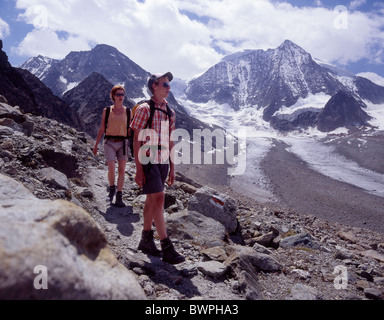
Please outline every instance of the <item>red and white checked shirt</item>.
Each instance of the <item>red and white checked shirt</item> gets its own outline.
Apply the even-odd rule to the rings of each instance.
[[[148,122],[150,115],[150,107],[148,103],[143,103],[135,110],[135,114],[130,126],[134,131],[138,130],[144,134],[140,140],[146,140],[145,145],[148,146],[158,147],[159,152],[155,161],[151,152],[151,159],[157,163],[167,163],[168,161],[170,152],[169,147],[169,139],[171,134],[175,129],[176,116],[174,111],[172,109],[172,116],[170,121],[165,113],[158,110],[155,110],[152,122],[151,130],[146,130],[143,132]],[[156,103],[155,107],[167,111],[166,104],[159,105],[161,104]],[[148,152],[146,156],[150,156]]]

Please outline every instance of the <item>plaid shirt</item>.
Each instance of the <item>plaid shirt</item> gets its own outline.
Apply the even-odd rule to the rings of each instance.
[[[151,154],[151,159],[157,163],[167,163],[169,158],[169,139],[171,134],[175,129],[175,123],[176,117],[174,112],[169,122],[167,114],[157,110],[156,109],[153,118],[151,128],[153,130],[147,130],[145,133],[141,131],[144,130],[148,122],[150,115],[150,107],[148,103],[143,103],[136,109],[134,117],[130,126],[134,130],[138,130],[146,135],[139,140],[146,140],[145,145],[159,148],[156,160],[153,154]],[[167,108],[165,104],[161,105],[156,103],[155,107],[167,111]],[[149,149],[146,155],[149,156]]]

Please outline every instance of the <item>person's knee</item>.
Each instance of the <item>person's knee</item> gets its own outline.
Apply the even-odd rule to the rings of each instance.
[[[163,205],[165,199],[165,195],[164,192],[160,192],[160,193],[151,194],[147,195],[147,201],[151,203],[152,204]]]
[[[108,160],[107,165],[109,169],[115,169],[116,165],[116,162],[114,161],[109,161]]]
[[[119,161],[118,170],[119,174],[125,174],[126,165],[126,161]]]

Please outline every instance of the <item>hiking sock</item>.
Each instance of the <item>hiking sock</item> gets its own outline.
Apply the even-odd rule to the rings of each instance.
[[[177,264],[181,263],[185,261],[185,258],[181,255],[177,253],[172,243],[169,238],[165,238],[167,239],[161,240],[162,254],[162,258],[163,262],[167,262],[171,264]]]
[[[156,245],[154,241],[154,232],[153,230],[147,231],[143,230],[142,232],[142,236],[138,249],[147,254],[149,254],[155,256],[161,256],[161,251],[157,249]]]

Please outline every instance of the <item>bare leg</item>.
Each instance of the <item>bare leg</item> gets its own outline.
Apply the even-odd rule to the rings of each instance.
[[[118,173],[117,190],[119,191],[123,191],[124,184],[125,180],[125,173],[126,165],[127,161],[125,160],[119,160],[118,165]]]
[[[115,161],[111,161],[107,163],[108,167],[108,179],[110,187],[115,185]]]
[[[147,197],[144,209],[144,230],[148,231],[151,230],[153,220],[155,223],[156,229],[159,236],[160,240],[167,238],[167,234],[166,229],[164,216],[163,212],[165,196],[164,192],[159,192],[161,193],[151,194],[147,195]]]

